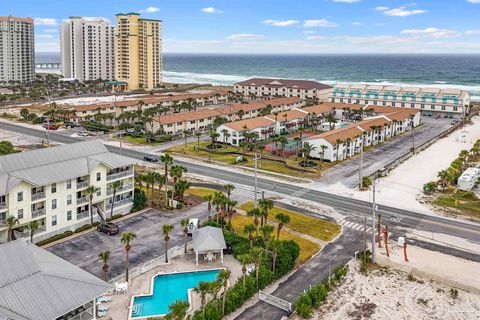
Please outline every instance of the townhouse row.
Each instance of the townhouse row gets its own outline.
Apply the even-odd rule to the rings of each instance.
[[[262,109],[269,108],[271,112],[281,112],[301,107],[305,104],[301,98],[291,97],[293,98],[280,98],[243,104],[235,104],[214,108],[203,109],[195,111],[169,114],[153,118],[153,129],[154,133],[161,128],[166,134],[177,134],[185,132],[207,131],[213,128],[215,119],[221,117],[226,119],[226,121],[234,121],[242,119],[248,119],[257,117]]]
[[[438,116],[451,118],[463,117],[467,112],[470,105],[470,94],[464,90],[452,88],[418,87],[385,86],[381,85],[350,84],[337,84],[333,89],[329,97],[330,102],[354,104],[359,104],[363,105],[368,104],[376,106],[389,106],[405,108],[412,108],[420,110],[424,116]]]
[[[14,238],[29,238],[28,224],[35,220],[39,226],[34,239],[38,241],[58,233],[75,229],[90,222],[90,195],[86,190],[92,185],[95,189],[92,200],[92,210],[95,220],[105,218],[110,215],[113,207],[113,214],[129,212],[133,204],[134,186],[134,160],[109,152],[100,140],[82,142],[1,156],[0,177],[0,242],[6,241],[8,235],[7,218],[12,216],[18,219],[18,224],[14,226],[13,233]],[[114,192],[112,185],[115,181],[120,181],[120,186],[115,192],[115,199],[113,199]]]
[[[328,101],[329,94],[332,88],[331,86],[314,81],[304,80],[271,79],[271,78],[254,78],[234,84],[234,92],[241,95],[247,99],[255,99],[259,97],[297,97],[306,100],[314,100],[318,102],[324,102]]]

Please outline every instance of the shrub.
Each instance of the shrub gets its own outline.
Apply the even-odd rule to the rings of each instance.
[[[74,230],[74,233],[79,233],[92,228],[92,225],[90,224],[86,224]]]
[[[362,177],[362,186],[365,188],[367,188],[371,186],[372,185],[372,181],[371,177],[367,176],[363,176],[365,177]]]
[[[173,136],[168,134],[156,134],[152,139],[153,141],[158,142],[164,142],[171,141],[173,138]]]
[[[425,194],[430,194],[436,191],[437,189],[437,183],[433,181],[428,182],[423,185],[423,190]]]
[[[131,211],[131,212],[135,212],[144,209],[146,205],[147,199],[145,192],[141,189],[137,188],[134,189],[134,194],[133,205]]]
[[[279,278],[286,274],[293,269],[298,258],[300,254],[300,248],[296,242],[292,240],[286,241],[281,241],[281,246],[278,252],[276,263],[275,277]],[[268,265],[271,266],[272,262],[271,259],[271,255],[269,255]]]
[[[449,292],[450,292],[450,296],[454,299],[457,299],[458,297],[458,290],[454,288],[451,288]]]
[[[98,227],[96,226],[100,225],[100,222],[97,221],[92,224],[93,227]]]
[[[308,294],[312,302],[312,307],[316,308],[320,307],[321,303],[325,300],[328,294],[328,287],[323,284],[321,284],[311,288],[308,292]]]
[[[311,297],[307,294],[303,294],[295,301],[294,306],[294,308],[297,314],[301,317],[305,319],[307,319],[311,317],[313,313],[312,302]]]

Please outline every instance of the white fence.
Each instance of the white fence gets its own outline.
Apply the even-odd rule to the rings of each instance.
[[[285,311],[290,312],[292,311],[292,303],[289,302],[280,298],[274,296],[263,291],[259,290],[259,300],[267,303],[281,309]]]
[[[165,258],[164,254],[163,254],[136,267],[129,270],[129,278],[132,279],[151,270],[156,267],[161,265],[165,263]],[[180,244],[171,248],[167,252],[168,258],[169,260],[179,256],[184,253],[184,244]],[[109,280],[109,283],[113,284],[116,282],[125,282],[125,274],[123,274]],[[187,249],[190,249],[192,245],[191,241],[187,243]]]

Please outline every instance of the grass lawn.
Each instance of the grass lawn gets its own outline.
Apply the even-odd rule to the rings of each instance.
[[[436,205],[457,209],[463,212],[464,214],[473,218],[480,219],[480,199],[471,192],[458,191],[453,193],[446,193],[440,194],[437,198],[433,203]]]
[[[158,189],[153,189],[153,197],[152,194],[152,190],[151,188],[147,191],[146,187],[142,188],[145,193],[147,197],[147,204],[157,208],[161,206],[159,206],[160,200],[163,207],[164,206],[165,198],[165,191],[164,187],[162,188],[161,193],[160,193]],[[152,205],[152,201],[153,199],[153,203]]]
[[[318,244],[291,233],[283,229],[280,234],[280,240],[292,240],[296,242],[299,246],[301,250],[299,258],[299,263],[302,264],[306,262],[310,257],[320,250],[321,247]],[[253,224],[253,218],[242,215],[237,214],[232,217],[232,226],[237,233],[243,235],[243,229],[245,225],[250,223]],[[273,236],[277,233],[275,229]]]
[[[269,210],[269,220],[275,221],[275,214],[281,213],[289,215],[291,220],[287,225],[290,228],[299,232],[325,241],[329,241],[336,237],[340,232],[340,226],[334,223],[305,215],[289,210],[277,207],[275,207]],[[247,202],[239,206],[239,208],[245,211],[251,210],[253,207],[253,202]]]
[[[204,198],[205,196],[212,195],[212,197],[217,190],[209,188],[191,187],[190,189],[186,191],[186,193],[192,195]]]
[[[237,157],[237,155],[229,154],[216,154],[200,150],[193,149],[197,146],[197,142],[193,142],[186,145],[188,146],[181,145],[170,148],[166,150],[173,153],[184,154],[208,160],[208,159],[226,163],[229,164],[234,164]],[[288,168],[283,163],[275,161],[263,159],[258,160],[258,169],[298,177],[313,177],[318,176],[320,172],[314,173],[304,172]],[[244,157],[248,160],[247,161],[237,165],[253,168],[254,164],[253,157],[248,155]],[[240,152],[243,149],[228,145],[223,148],[217,150],[221,151]],[[209,141],[201,141],[199,145],[204,148],[211,143]]]

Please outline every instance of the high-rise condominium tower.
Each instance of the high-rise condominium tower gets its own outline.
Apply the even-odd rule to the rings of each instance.
[[[133,13],[116,14],[116,80],[126,83],[126,90],[145,89],[151,89],[159,87],[162,82],[162,22],[159,20],[141,19],[139,14]]]
[[[65,78],[76,79],[81,81],[102,79],[103,80],[111,80],[115,78],[114,65],[114,28],[108,19],[102,18],[70,17],[67,21],[62,24],[61,31],[62,74]]]
[[[23,18],[8,16],[0,16],[0,82],[14,81],[27,82],[33,81],[35,76],[34,32],[34,27],[32,18]]]

